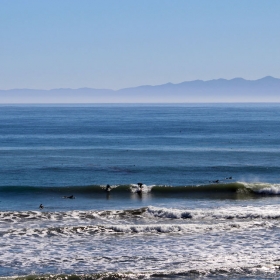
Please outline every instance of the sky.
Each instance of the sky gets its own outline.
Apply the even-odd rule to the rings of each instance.
[[[170,82],[175,83],[196,80],[208,80],[221,78],[230,79],[237,77],[253,80],[267,76],[280,77],[280,0],[274,0],[127,0],[0,0],[0,89],[28,88],[37,89],[70,88],[81,88],[85,87],[115,89],[145,85],[157,85]]]

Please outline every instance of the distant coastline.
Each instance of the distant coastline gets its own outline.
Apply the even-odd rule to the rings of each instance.
[[[224,102],[228,103],[235,102],[280,102],[280,79],[269,76],[256,80],[247,80],[240,78],[235,78],[230,80],[220,79],[205,81],[200,80],[188,81],[176,84],[169,83],[155,86],[146,85],[137,87],[125,88],[117,90],[105,89],[84,88],[74,89],[64,88],[47,90],[35,89],[20,89],[0,90],[0,104],[18,104],[35,103],[37,104],[50,103],[54,104],[59,103],[67,103],[71,104],[76,103],[219,103]]]

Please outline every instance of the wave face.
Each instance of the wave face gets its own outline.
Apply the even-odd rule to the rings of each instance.
[[[231,183],[214,183],[203,185],[178,186],[156,185],[147,185],[143,184],[142,193],[147,194],[151,193],[155,196],[161,196],[165,195],[170,196],[178,194],[179,195],[189,195],[194,194],[203,196],[204,195],[208,195],[220,193],[228,194],[237,193],[235,194],[276,195],[280,194],[280,184],[260,182],[251,183],[245,182],[233,182]],[[104,194],[106,189],[106,185],[91,185],[87,186],[75,186],[59,187],[13,186],[4,186],[0,187],[0,194],[5,195],[14,195],[14,196],[22,194],[29,195],[37,194],[45,195],[56,194],[60,195],[67,194],[73,194],[81,196]],[[138,191],[138,184],[130,184],[128,185],[111,185],[110,193],[125,196]],[[65,198],[69,198],[66,195]]]

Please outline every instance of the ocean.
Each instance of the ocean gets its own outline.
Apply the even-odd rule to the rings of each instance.
[[[59,279],[63,280],[122,279],[280,279],[280,256],[279,251],[280,227],[280,104],[80,104],[62,105],[0,105],[0,279]],[[143,190],[139,192],[138,183],[143,183]],[[110,184],[110,191],[106,192],[106,185]]]

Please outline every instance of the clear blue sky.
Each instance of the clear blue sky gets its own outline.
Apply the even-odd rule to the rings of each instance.
[[[153,85],[171,82],[176,83],[198,79],[207,80],[219,78],[228,78],[241,77],[254,80],[269,75],[280,78],[280,0],[274,0],[121,0],[0,0],[0,89],[25,88],[49,89],[62,87],[73,88],[87,87],[116,89],[147,84]]]

